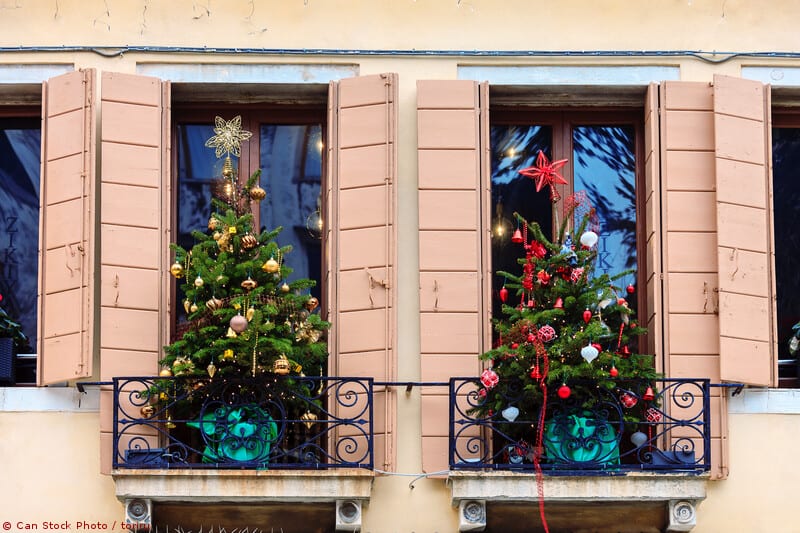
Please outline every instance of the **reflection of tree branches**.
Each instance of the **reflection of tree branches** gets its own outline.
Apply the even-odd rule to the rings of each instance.
[[[493,126],[490,135],[491,139],[492,155],[491,165],[493,186],[499,183],[507,183],[517,177],[519,170],[533,165],[537,154],[540,149],[551,156],[552,130],[549,126]]]
[[[633,148],[633,138],[634,132],[633,128],[622,126],[614,127],[592,126],[580,126],[573,129],[574,156],[577,163],[585,167],[590,167],[594,160],[598,160],[616,173],[621,174],[628,172],[635,167],[635,156]]]

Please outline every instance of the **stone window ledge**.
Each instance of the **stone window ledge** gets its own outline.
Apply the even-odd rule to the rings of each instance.
[[[626,531],[618,521],[608,521],[610,516],[623,512],[635,531],[689,531],[695,526],[697,505],[706,498],[706,486],[710,475],[632,472],[618,475],[544,476],[543,483],[545,508],[550,528],[573,530],[577,527],[590,531]],[[538,522],[538,494],[536,476],[531,472],[480,472],[459,471],[450,473],[448,477],[453,505],[459,507],[460,531],[512,531],[514,524]]]
[[[369,500],[374,472],[361,469],[297,470],[238,470],[174,469],[164,470],[142,469],[117,469],[112,472],[116,487],[116,496],[122,502],[138,499],[144,499],[156,502],[192,502],[196,503],[225,501],[234,503],[305,502],[335,502],[341,500]]]

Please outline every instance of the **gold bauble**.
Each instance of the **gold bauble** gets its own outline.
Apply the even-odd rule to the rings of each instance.
[[[215,231],[212,236],[212,238],[216,241],[217,241],[222,237],[222,233],[218,231]]]
[[[142,407],[141,406],[140,412],[143,418],[148,418],[152,417],[155,412],[155,410],[154,406],[150,405],[146,405]]]
[[[222,234],[222,235],[217,241],[218,247],[219,245],[220,250],[225,251],[227,248],[230,242],[230,238],[229,234],[225,233],[227,234]]]
[[[226,349],[223,353],[222,359],[226,361],[232,360],[234,358],[234,354],[232,349]]]
[[[197,307],[196,303],[192,303],[189,309],[190,312],[193,313],[197,311],[198,309],[198,305]]]
[[[290,291],[290,286],[288,285],[289,284],[285,282],[281,285],[280,289],[282,292],[287,293]]]
[[[263,200],[266,196],[266,191],[257,184],[250,189],[249,194],[251,199],[257,201]]]
[[[204,281],[200,275],[199,275],[195,278],[194,283],[195,287],[199,288],[203,286],[204,285]]]
[[[213,231],[217,229],[219,226],[219,221],[216,217],[212,216],[210,218],[208,222],[208,229]]]
[[[254,248],[258,243],[257,239],[254,235],[250,234],[245,234],[241,239],[241,244],[242,248],[246,250]]]
[[[213,378],[216,372],[216,366],[215,366],[212,361],[207,367],[207,371],[210,377]]]
[[[248,322],[252,320],[255,314],[255,310],[253,307],[249,307],[246,312],[246,314],[245,316],[248,321]]]
[[[159,374],[160,377],[171,377],[173,374],[170,368],[165,368],[161,370]]]
[[[206,306],[209,310],[213,311],[218,309],[222,307],[223,303],[223,302],[215,297],[212,297],[211,299],[206,302]]]
[[[279,358],[274,361],[273,366],[273,373],[280,375],[285,375],[289,374],[290,370],[290,363],[285,355],[281,354]]]
[[[176,260],[176,262],[172,264],[170,268],[170,272],[174,277],[179,279],[183,276],[184,272],[184,268],[182,264]]]
[[[318,418],[316,414],[311,412],[306,412],[300,417],[304,422],[305,426],[310,430]]]
[[[268,273],[275,273],[280,270],[280,266],[278,262],[273,258],[275,257],[271,257],[262,265],[262,270]]]
[[[191,304],[191,302],[187,299],[188,300],[184,300],[183,305],[184,303],[184,308],[187,314],[190,312]]]
[[[164,392],[161,392],[159,395],[159,400],[163,402],[165,402],[169,400],[169,396]]]
[[[307,310],[311,312],[312,311],[317,308],[319,304],[319,300],[317,298],[312,296],[306,301],[305,306]]]
[[[249,277],[248,278],[240,283],[241,287],[246,290],[249,291],[257,287],[258,285],[256,281]]]
[[[230,326],[227,331],[226,336],[228,338],[236,338],[237,336],[237,334]]]

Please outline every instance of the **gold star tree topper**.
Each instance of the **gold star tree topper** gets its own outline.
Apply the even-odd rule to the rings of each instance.
[[[236,116],[228,122],[218,116],[215,119],[214,136],[208,139],[205,144],[206,147],[215,148],[216,152],[216,157],[219,158],[224,154],[228,156],[233,155],[239,158],[241,151],[241,143],[252,137],[252,132],[243,130],[241,126],[241,116]]]

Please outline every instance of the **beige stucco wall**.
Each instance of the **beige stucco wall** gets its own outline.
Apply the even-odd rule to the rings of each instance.
[[[796,21],[800,19],[800,3],[791,0],[771,1],[717,0],[607,0],[596,2],[577,0],[363,0],[357,1],[297,0],[252,1],[242,0],[175,0],[170,2],[105,0],[0,0],[0,47],[81,45],[104,46],[189,46],[291,49],[510,50],[663,50],[790,51],[797,49]],[[192,54],[103,51],[110,57],[91,52],[0,52],[0,64],[65,63],[111,71],[135,72],[137,62],[298,63],[356,63],[362,75],[389,71],[399,73],[398,283],[398,380],[420,379],[419,336],[416,146],[416,80],[421,79],[454,79],[459,64],[550,65],[678,65],[684,80],[710,81],[714,73],[738,75],[741,65],[800,65],[800,60],[735,58],[718,64],[684,56],[656,58],[529,57],[523,58],[324,55]],[[98,474],[99,424],[98,414],[0,412],[0,521],[120,520],[123,510],[114,497],[113,481]],[[800,419],[795,415],[732,415],[729,419],[731,478],[709,485],[708,499],[700,507],[697,531],[792,531],[796,522],[790,500],[798,473],[793,453],[800,438]],[[378,476],[364,519],[365,531],[454,531],[457,520],[443,479],[419,479],[409,488],[409,476]],[[420,473],[421,463],[419,390],[398,394],[397,473]]]

